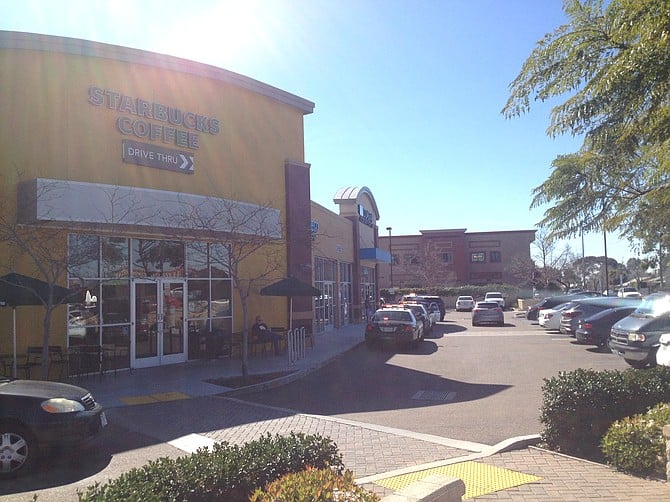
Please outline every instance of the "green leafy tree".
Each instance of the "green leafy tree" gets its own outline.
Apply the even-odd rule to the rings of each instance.
[[[565,99],[552,109],[548,135],[552,137],[566,133],[584,137],[584,142],[579,152],[559,157],[552,163],[553,171],[549,179],[535,189],[532,207],[553,203],[540,224],[547,227],[555,238],[578,235],[581,231],[625,229],[636,213],[638,202],[653,193],[668,198],[670,162],[670,2],[662,0],[564,0],[564,9],[569,21],[541,39],[510,86],[510,96],[502,112],[507,118],[522,115],[530,110],[532,100]]]

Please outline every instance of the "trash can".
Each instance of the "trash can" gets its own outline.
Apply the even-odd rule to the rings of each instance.
[[[521,298],[520,297],[517,301],[518,305],[518,309],[523,311],[524,309],[525,311],[525,300]]]

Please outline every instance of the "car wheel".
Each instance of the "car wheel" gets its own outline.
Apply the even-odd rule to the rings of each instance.
[[[5,424],[0,424],[0,478],[7,478],[12,477],[29,470],[37,456],[37,444],[32,434],[25,428],[19,425]]]
[[[497,325],[500,327],[504,327],[505,323],[506,322],[502,321]]]
[[[476,324],[473,320],[472,325],[473,327],[477,326],[477,322]]]

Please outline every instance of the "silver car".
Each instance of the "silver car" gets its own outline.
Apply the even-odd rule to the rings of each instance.
[[[477,326],[481,324],[494,324],[500,326],[504,326],[504,315],[503,310],[500,306],[497,301],[481,301],[476,303],[472,311],[472,326]]]

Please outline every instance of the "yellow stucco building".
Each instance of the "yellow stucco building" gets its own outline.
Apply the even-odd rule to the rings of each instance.
[[[258,280],[249,297],[250,318],[260,311],[270,323],[287,326],[286,298],[261,297],[257,290],[268,282],[291,274],[311,284],[309,165],[304,162],[304,117],[315,109],[312,102],[252,79],[222,69],[169,56],[88,41],[16,32],[0,32],[0,86],[4,95],[0,109],[1,192],[0,274],[15,271],[83,292],[81,302],[54,309],[50,344],[61,346],[95,345],[115,348],[119,367],[144,367],[187,361],[198,351],[192,334],[216,329],[232,332],[242,330],[243,315],[234,279],[225,265],[239,258],[228,246],[231,240],[256,242],[257,252],[240,261],[239,278]],[[43,307],[18,307],[17,353],[42,342]],[[11,309],[0,309],[0,324],[6,333],[11,331]],[[9,336],[0,338],[0,354],[12,351]],[[311,308],[295,311],[296,318],[312,319]],[[43,254],[31,256],[32,249]]]

